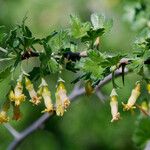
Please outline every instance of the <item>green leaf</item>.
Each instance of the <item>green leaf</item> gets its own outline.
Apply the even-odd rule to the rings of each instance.
[[[104,78],[103,77],[104,71],[105,69],[101,67],[98,63],[94,61],[89,58],[85,59],[81,59],[79,63],[78,63],[76,67],[81,69],[84,73],[91,74],[91,79],[95,80],[100,79]]]
[[[70,38],[68,31],[69,30],[62,30],[58,32],[56,33],[58,34],[54,34],[56,35],[52,37],[49,42],[49,46],[51,47],[52,52],[60,52],[60,50],[65,49],[70,46],[70,40],[69,42]]]
[[[106,61],[106,59],[104,55],[98,51],[97,51],[92,50],[88,51],[88,57],[93,61],[98,63],[96,64],[101,64],[99,63]]]
[[[88,22],[83,23],[79,20],[80,19],[74,16],[71,16],[71,34],[73,37],[77,39],[82,37],[86,35],[87,35],[87,31],[89,31],[91,27],[90,23]]]
[[[84,42],[92,40],[92,41],[96,39],[98,37],[104,34],[104,28],[100,28],[96,30],[90,29],[91,30],[87,31],[87,35],[82,37],[82,41]]]
[[[17,39],[19,38],[15,39],[13,43],[13,47],[15,48],[19,47],[20,43],[19,39]]]
[[[121,59],[122,58],[126,55],[116,54],[118,55],[111,56],[107,58],[107,61],[109,61],[109,64],[112,66],[117,64]]]
[[[85,71],[91,73],[91,74],[92,79],[99,79],[103,78],[103,74],[104,68],[102,68],[99,64],[98,66],[97,62],[95,62],[89,59],[87,59],[84,64],[83,69]]]
[[[47,41],[45,42],[50,42],[48,41],[59,33],[55,31],[53,32],[45,38],[43,40]]]
[[[113,24],[113,23],[112,19],[106,19],[105,16],[100,14],[95,13],[91,15],[91,20],[94,30],[103,29],[104,27],[105,31],[109,31],[111,28]]]
[[[0,72],[0,82],[9,76],[12,68],[11,66],[9,67],[4,70]]]
[[[38,57],[31,57],[28,59],[26,59],[21,62],[22,67],[25,72],[27,73],[31,72],[34,68],[35,67],[39,67],[41,62],[40,61]]]
[[[25,28],[24,36],[31,38],[32,37],[32,33],[28,27],[26,25]]]
[[[35,39],[34,37],[25,37],[24,35],[23,40],[23,45],[26,47],[30,47],[33,43]]]
[[[141,71],[141,69],[143,69],[144,62],[143,59],[139,58],[138,58],[134,60],[133,60],[131,64],[128,65],[129,69],[133,70],[137,73],[139,74]]]
[[[8,37],[6,41],[6,45],[7,44],[11,47],[13,47],[14,40],[16,39],[17,33],[17,29],[19,28],[14,28],[16,29],[11,30]]]
[[[0,26],[0,45],[2,43],[3,39],[6,35],[5,32],[5,26]]]
[[[59,66],[59,65],[54,58],[51,58],[48,62],[48,64],[47,64],[50,72],[53,73],[54,73],[58,72]]]
[[[14,62],[14,60],[3,60],[5,61],[1,61],[0,64],[0,72],[2,72],[8,68],[12,66],[13,66]]]
[[[11,75],[8,76],[1,81],[0,84],[0,89],[3,89],[1,90],[0,99],[0,104],[4,103],[4,99],[5,101],[7,99],[7,95],[11,87],[10,80],[11,82]]]

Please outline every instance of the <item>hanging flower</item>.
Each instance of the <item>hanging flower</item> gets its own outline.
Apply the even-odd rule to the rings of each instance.
[[[120,119],[120,113],[118,111],[118,105],[117,94],[115,89],[113,89],[110,95],[111,99],[110,102],[111,110],[112,118],[111,122],[112,122],[116,121]]]
[[[136,108],[135,106],[134,106],[137,100],[140,95],[140,88],[141,86],[139,82],[136,84],[136,86],[132,91],[131,95],[127,103],[128,104],[124,104],[122,101],[123,108],[124,106],[123,110],[125,111],[126,110],[130,110]]]
[[[92,94],[94,92],[94,88],[92,86],[92,81],[90,80],[88,80],[85,85],[85,89],[86,93],[88,96]]]
[[[21,81],[22,81],[20,78],[17,82],[17,84],[13,92],[13,90],[10,91],[9,98],[11,101],[15,102],[15,105],[18,106],[24,101],[25,101],[25,95],[23,93],[23,87]]]
[[[40,102],[41,98],[40,95],[39,97],[35,90],[33,85],[30,80],[26,77],[25,76],[25,80],[26,88],[28,91],[31,98],[30,103],[31,101],[34,105],[38,105],[41,101]]]
[[[2,109],[0,113],[0,124],[5,123],[7,123],[9,120],[9,116],[8,118],[7,113],[10,107],[10,101],[6,100],[2,107]]]
[[[147,86],[147,90],[150,95],[150,83],[148,83]]]
[[[54,110],[51,98],[51,93],[48,88],[48,86],[45,80],[43,79],[42,78],[42,82],[40,86],[40,91],[38,91],[39,94],[40,92],[44,100],[45,108],[46,106],[45,110],[41,111],[44,112],[52,112]]]
[[[15,105],[13,105],[13,115],[12,119],[15,120],[20,120],[21,116],[20,107]]]
[[[0,112],[0,124],[5,123],[7,123],[9,121],[9,117],[7,116],[7,112],[3,110]]]
[[[69,105],[70,103],[70,101],[66,93],[67,93],[64,85],[64,81],[61,79],[59,79],[57,89],[55,94],[56,98],[56,114],[59,116],[63,116],[64,112]]]

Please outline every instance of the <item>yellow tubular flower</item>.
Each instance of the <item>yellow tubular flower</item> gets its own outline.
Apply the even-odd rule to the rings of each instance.
[[[123,110],[125,111],[126,110],[130,110],[136,108],[134,105],[135,104],[137,100],[140,95],[140,87],[141,87],[140,83],[137,83],[135,88],[133,89],[130,97],[127,103],[128,104],[124,104],[122,101],[123,108],[124,106]]]
[[[147,86],[147,90],[150,95],[150,83],[148,83]]]
[[[60,97],[58,93],[56,92],[55,96],[56,98],[56,114],[59,116],[63,116],[65,109],[62,102]]]
[[[48,88],[48,86],[45,80],[42,78],[42,82],[40,86],[39,87],[38,94],[42,95],[43,99],[44,99],[44,103],[46,107],[45,110],[41,111],[44,112],[52,112],[54,110],[51,98],[51,93]]]
[[[67,95],[67,93],[64,85],[64,81],[62,80],[60,80],[58,84],[55,96],[56,96],[56,114],[59,116],[63,116],[64,112],[69,105],[70,105],[70,101]]]
[[[15,103],[15,105],[18,106],[24,101],[25,101],[25,96],[26,95],[22,94],[23,90],[23,87],[21,81],[18,81],[16,86],[13,92],[11,89],[9,96],[10,101],[16,102]]]
[[[53,106],[51,98],[51,93],[46,85],[45,87],[44,85],[42,93],[42,97],[43,97],[46,108],[43,112],[52,112],[53,110]]]
[[[30,102],[31,102],[36,105],[38,105],[41,101],[40,102],[41,98],[42,97],[38,96],[38,95],[34,89],[33,85],[30,80],[26,77],[25,76],[25,80],[26,88],[28,91],[31,98]]]
[[[2,108],[1,112],[0,113],[0,124],[5,123],[7,123],[9,120],[9,116],[8,118],[7,113],[10,107],[10,101],[8,100],[6,100],[3,105]]]
[[[118,111],[118,105],[117,94],[115,89],[113,89],[110,96],[111,98],[110,102],[111,110],[112,118],[111,122],[112,122],[116,121],[120,119],[120,113]]]
[[[9,94],[9,97],[10,101],[15,101],[15,96],[13,91],[11,90]]]
[[[3,110],[0,112],[0,124],[5,123],[7,123],[9,121],[9,117],[7,116],[7,112]]]

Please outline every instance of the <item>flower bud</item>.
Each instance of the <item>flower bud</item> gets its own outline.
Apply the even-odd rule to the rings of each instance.
[[[88,96],[92,94],[94,92],[94,88],[92,86],[92,81],[90,80],[88,80],[85,85],[85,89],[86,93]]]

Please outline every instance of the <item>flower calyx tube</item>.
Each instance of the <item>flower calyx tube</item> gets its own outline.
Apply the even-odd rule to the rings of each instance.
[[[37,104],[41,103],[41,98],[37,93],[34,88],[34,87],[29,78],[25,77],[25,82],[26,88],[28,91],[31,98],[30,102],[34,104],[35,105],[39,105]]]
[[[48,85],[44,79],[42,77],[42,82],[39,88],[39,89],[38,93],[41,94],[42,98],[43,96],[45,106],[46,108],[41,112],[50,112],[48,113],[53,112],[54,108],[52,103],[51,94],[50,90],[48,89]]]
[[[20,78],[17,82],[16,86],[15,86],[14,90],[11,90],[9,94],[9,97],[10,101],[14,102],[16,106],[18,106],[24,101],[25,101],[26,96],[23,94],[23,90],[22,81]]]
[[[118,96],[116,92],[116,90],[117,89],[113,88],[111,93],[110,96],[110,103],[112,118],[111,122],[112,122],[116,121],[120,119],[120,113],[118,111],[118,97],[117,99]]]
[[[131,110],[136,108],[135,105],[135,104],[141,93],[140,90],[141,92],[141,86],[140,82],[137,82],[135,88],[132,90],[131,95],[128,100],[127,104],[124,104],[122,101],[123,108],[124,106],[123,110],[125,111],[128,110],[126,111]]]
[[[8,118],[7,113],[10,107],[10,101],[8,100],[6,100],[2,107],[2,110],[0,112],[0,124],[7,123],[9,120],[9,116]]]
[[[59,116],[63,116],[64,112],[65,112],[67,107],[70,105],[70,101],[68,95],[67,97],[67,92],[64,84],[64,80],[60,79],[59,78],[58,83],[55,95],[56,97],[56,114]]]
[[[94,91],[94,89],[92,85],[92,81],[91,80],[87,80],[85,84],[85,89],[87,96],[91,95]]]

